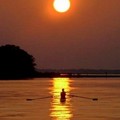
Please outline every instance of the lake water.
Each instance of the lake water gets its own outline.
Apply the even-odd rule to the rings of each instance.
[[[36,78],[36,79],[31,80],[27,80],[11,81],[13,80],[5,81],[0,81],[0,120],[120,120],[120,78],[77,78],[79,79],[71,78],[72,79],[64,78],[44,79],[40,78]],[[59,98],[60,98],[59,94],[60,94],[62,88],[64,88],[67,93],[67,99],[65,103],[61,103]],[[71,97],[68,95],[76,95],[76,97]],[[98,98],[98,100],[94,100],[91,98]],[[50,96],[53,96],[53,98],[46,98]],[[83,98],[81,97],[87,97],[92,99]],[[26,99],[32,99],[31,101],[29,100],[29,101]],[[41,99],[36,99],[39,98]]]

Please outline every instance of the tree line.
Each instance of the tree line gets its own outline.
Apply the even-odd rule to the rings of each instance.
[[[36,64],[35,62],[35,58],[24,50],[19,47],[20,46],[11,45],[7,44],[9,45],[0,46],[0,79],[16,79],[27,78],[34,77],[37,73],[37,71],[35,69]]]

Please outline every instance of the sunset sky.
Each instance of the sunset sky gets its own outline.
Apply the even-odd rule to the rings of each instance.
[[[120,0],[71,0],[71,6],[70,10],[64,13],[59,13],[54,10],[53,5],[53,0],[0,0],[0,46],[7,44],[13,44],[19,46],[26,51],[35,57],[37,65],[37,68],[46,69],[73,69],[71,68],[77,69],[81,68],[104,69],[120,69]]]

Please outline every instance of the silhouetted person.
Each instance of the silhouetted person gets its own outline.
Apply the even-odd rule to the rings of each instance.
[[[61,96],[60,100],[61,102],[65,102],[66,100],[66,93],[63,88],[61,93],[60,94],[60,98]]]

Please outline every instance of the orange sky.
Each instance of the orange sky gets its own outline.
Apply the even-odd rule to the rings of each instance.
[[[114,69],[120,69],[120,0],[71,0],[72,4],[71,9],[66,13],[60,14],[53,10],[52,4],[53,0],[0,0],[0,45],[9,44],[14,44],[19,46],[31,54],[35,57],[38,68],[51,68],[55,69],[66,68],[81,68]]]

